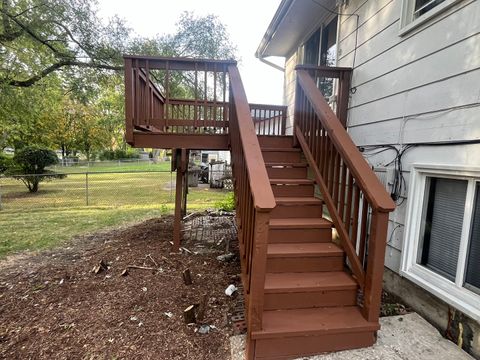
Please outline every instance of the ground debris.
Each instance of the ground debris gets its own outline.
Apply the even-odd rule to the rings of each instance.
[[[97,265],[96,264],[92,270],[92,271],[94,274],[98,274],[102,272],[108,271],[109,267],[108,263],[102,259]]]
[[[229,358],[228,338],[234,332],[230,324],[224,320],[227,314],[232,312],[234,302],[223,295],[225,287],[233,282],[231,276],[239,273],[239,265],[234,261],[227,263],[217,261],[216,257],[222,249],[215,248],[215,243],[194,239],[183,239],[182,246],[196,252],[198,246],[204,246],[205,250],[195,256],[191,254],[169,254],[171,247],[173,218],[168,216],[151,220],[128,228],[80,237],[69,244],[70,249],[62,249],[24,256],[15,261],[0,262],[0,294],[1,298],[0,347],[0,359],[37,358],[63,359],[68,358],[104,358],[106,353],[113,358],[129,359],[134,358],[179,360],[190,359],[215,360]],[[185,326],[182,311],[192,304],[199,304],[194,307],[197,322],[210,325],[210,334],[206,336],[194,331],[200,326]],[[91,269],[99,264],[99,259],[103,259],[102,271],[108,275],[113,275],[112,270],[116,271],[117,276],[111,276],[106,283],[103,277],[91,276]],[[183,283],[180,275],[184,269],[189,269],[194,283],[187,289]],[[207,295],[203,320],[199,319],[205,293]],[[146,267],[154,270],[134,271],[129,265]],[[33,292],[31,287],[42,286],[42,291]],[[66,279],[61,286],[50,286],[59,284],[60,279]],[[19,300],[27,294],[28,300]],[[110,265],[107,259],[114,259]],[[223,224],[225,220],[217,218]]]

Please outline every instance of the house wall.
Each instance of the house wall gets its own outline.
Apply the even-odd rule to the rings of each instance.
[[[398,148],[410,143],[474,140],[480,139],[480,1],[465,0],[456,2],[453,6],[405,34],[400,34],[400,24],[402,0],[349,0],[348,5],[338,9],[343,14],[359,14],[357,27],[357,16],[339,16],[337,66],[354,67],[348,115],[348,130],[355,143],[360,146],[377,145],[394,145]],[[385,262],[392,291],[401,296],[415,294],[413,301],[428,319],[436,317],[433,306],[426,306],[431,296],[425,291],[413,291],[419,287],[399,276],[405,240],[404,236],[410,188],[410,175],[413,164],[430,164],[439,167],[457,166],[468,168],[480,167],[480,144],[469,145],[429,146],[416,146],[405,152],[402,158],[403,174],[406,186],[396,210],[390,215]],[[366,159],[376,168],[388,191],[392,188],[394,151],[385,151],[372,156],[365,152]],[[286,60],[285,83],[285,98],[289,111],[293,111],[295,82],[293,64],[297,58],[293,55]],[[477,321],[467,320],[472,323],[473,333],[466,350],[480,358],[480,328]],[[447,329],[446,321],[449,308],[444,301],[436,298],[442,305],[442,318],[435,323],[439,329]]]
[[[284,92],[284,103],[288,108],[286,134],[293,134],[293,115],[294,111],[295,91],[296,86],[295,67],[298,62],[298,51],[294,50],[290,56],[286,58],[285,67]]]
[[[348,130],[355,143],[360,146],[390,144],[400,148],[403,144],[429,142],[473,140],[480,137],[480,1],[461,1],[445,12],[429,20],[416,29],[403,35],[399,35],[402,0],[353,0],[342,12],[359,14],[358,35],[355,30],[357,23],[356,17],[341,17],[339,28],[338,66],[354,67],[348,115]],[[386,289],[402,298],[443,332],[453,334],[453,341],[463,340],[463,348],[478,358],[480,354],[480,325],[444,301],[399,275],[405,242],[413,240],[405,238],[406,230],[407,206],[409,199],[412,164],[432,164],[439,168],[451,166],[474,168],[480,166],[480,145],[457,145],[437,147],[418,146],[407,151],[402,158],[403,173],[406,183],[406,189],[394,213],[390,216],[385,263],[387,268],[385,285]],[[390,191],[392,165],[388,165],[396,156],[392,150],[366,158],[374,167],[387,170],[383,173],[387,190]],[[458,337],[460,324],[465,331]],[[357,35],[357,48],[355,52],[355,39]]]
[[[357,145],[365,145],[419,143],[423,142],[469,140],[480,138],[480,21],[480,3],[476,1],[461,1],[448,10],[429,20],[416,29],[404,35],[399,35],[402,0],[352,0],[341,12],[359,14],[358,35],[355,30],[357,23],[356,16],[341,16],[339,29],[338,66],[351,66],[355,64],[352,80],[353,93],[350,98],[348,117],[348,131]],[[466,166],[480,166],[480,145],[457,146],[436,148],[419,146],[408,151],[402,159],[405,179],[408,190],[410,170],[413,163],[444,164]],[[390,234],[386,257],[386,266],[395,272],[399,272],[408,195],[407,189],[402,203],[390,218]],[[376,167],[383,167],[395,157],[393,152],[387,151],[376,156],[369,157],[368,161]],[[355,52],[355,40],[357,36],[357,48]]]

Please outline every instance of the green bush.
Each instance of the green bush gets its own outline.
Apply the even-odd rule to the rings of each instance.
[[[16,150],[12,162],[6,172],[7,175],[10,175],[23,182],[30,192],[34,193],[38,191],[39,186],[39,182],[52,180],[56,178],[64,178],[67,176],[63,174],[58,174],[45,168],[58,163],[58,158],[55,152],[49,149],[37,147],[38,146],[27,146],[18,150]]]
[[[131,159],[138,158],[140,157],[138,149],[129,148],[126,150],[119,149],[113,150],[105,150],[101,151],[99,155],[99,159],[102,161],[110,160]]]
[[[6,172],[12,165],[12,159],[5,154],[1,153],[0,154],[0,174],[2,174]]]
[[[219,210],[226,211],[230,212],[235,210],[235,199],[234,194],[233,192],[229,192],[225,197],[224,199],[220,201],[215,203],[215,208]]]

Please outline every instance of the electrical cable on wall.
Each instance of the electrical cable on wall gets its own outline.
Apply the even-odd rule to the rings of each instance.
[[[382,145],[376,145],[358,146],[359,150],[368,158],[390,150],[395,152],[395,157],[389,162],[383,165],[387,167],[394,164],[394,177],[390,194],[391,197],[395,202],[397,206],[402,205],[406,198],[404,194],[406,191],[406,181],[403,172],[402,156],[408,151],[414,148],[422,146],[452,146],[467,145],[480,144],[480,139],[475,139],[471,140],[448,141],[440,142],[427,142],[409,143],[404,145],[399,149],[395,146],[390,144]]]

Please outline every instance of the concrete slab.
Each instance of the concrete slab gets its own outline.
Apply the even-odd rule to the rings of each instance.
[[[378,334],[378,339],[376,344],[372,347],[361,349],[344,351],[309,357],[299,358],[303,360],[473,360],[473,358],[453,343],[443,338],[437,330],[419,315],[415,313],[405,315],[380,318],[381,328]],[[232,360],[244,360],[244,356],[245,336],[233,336],[231,340]]]

